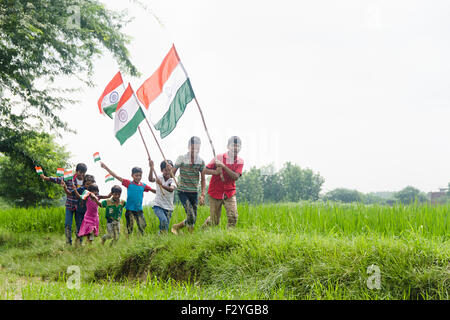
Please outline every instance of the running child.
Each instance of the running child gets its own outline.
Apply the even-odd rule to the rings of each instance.
[[[175,175],[179,168],[180,172],[178,186],[178,196],[184,207],[187,217],[185,220],[177,224],[173,225],[171,229],[172,233],[177,234],[180,229],[187,226],[189,232],[193,231],[197,216],[198,186],[200,177],[201,181],[201,193],[199,203],[199,205],[203,205],[205,196],[205,172],[204,174],[205,162],[199,155],[200,145],[201,145],[200,138],[194,136],[189,139],[187,153],[178,157],[174,166],[173,175]]]
[[[78,198],[72,195],[67,194],[65,206],[65,230],[66,244],[71,245],[72,243],[72,225],[74,217],[76,218],[76,211],[78,203]],[[87,171],[87,166],[83,163],[78,163],[75,169],[76,173],[73,178],[65,182],[69,191],[72,192],[76,188],[80,188],[83,184],[84,178]],[[39,175],[44,181],[48,181],[53,183],[60,184],[65,181],[63,177],[47,177],[43,174]]]
[[[86,237],[87,243],[91,244],[95,237],[97,237],[99,233],[99,222],[98,207],[102,206],[98,199],[99,191],[98,187],[94,182],[88,186],[87,190],[89,193],[86,199],[86,211],[78,235],[80,237]],[[75,188],[74,192],[79,199],[81,196]],[[63,186],[66,190],[67,188],[63,182]]]
[[[106,208],[105,216],[107,221],[107,232],[102,238],[102,243],[103,245],[107,239],[113,239],[112,245],[118,241],[120,233],[120,220],[122,216],[123,209],[127,202],[121,199],[120,198],[122,190],[119,185],[114,185],[111,189],[112,198],[101,201],[102,207]]]
[[[92,184],[96,183],[95,178],[93,175],[86,174],[84,179],[83,186],[76,189],[77,193],[76,194],[74,189],[71,193],[69,190],[65,189],[68,196],[72,196],[78,198],[78,201],[75,216],[76,227],[76,231],[77,237],[75,241],[75,245],[82,245],[82,237],[79,237],[78,235],[86,210],[86,200],[83,200],[79,195],[83,194],[84,191]],[[98,196],[98,199],[106,199],[111,197],[111,194],[106,196]]]
[[[154,168],[154,164],[151,160],[149,162],[151,170],[148,178],[150,182],[156,182],[156,196],[154,202],[153,210],[155,214],[158,218],[160,222],[159,229],[159,234],[168,232],[170,220],[172,213],[174,209],[174,190],[176,189],[176,185],[173,178],[171,178],[171,171],[173,167],[173,163],[169,160],[161,162],[160,167],[162,174],[163,175],[159,175],[155,178],[153,175]],[[164,189],[164,194],[162,194],[162,189]]]
[[[227,227],[233,227],[236,225],[238,217],[236,195],[236,182],[242,174],[244,162],[238,155],[241,148],[241,139],[236,136],[232,136],[228,141],[227,147],[228,152],[217,156],[217,159],[213,159],[206,167],[205,174],[213,174],[209,185],[208,192],[210,208],[210,215],[203,224],[203,228],[210,225],[218,225],[220,221],[222,204],[225,207],[228,221],[227,222]],[[222,171],[225,180],[223,182],[219,176]]]
[[[157,192],[148,185],[141,183],[142,175],[142,169],[138,167],[134,167],[131,172],[132,180],[123,179],[112,171],[101,161],[101,167],[105,169],[110,174],[119,181],[127,188],[127,198],[125,207],[126,211],[125,214],[128,236],[132,234],[133,230],[134,222],[135,221],[142,236],[144,234],[144,230],[146,226],[146,222],[143,213],[143,193],[149,191],[154,193]]]

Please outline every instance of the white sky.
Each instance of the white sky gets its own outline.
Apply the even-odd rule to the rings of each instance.
[[[445,186],[450,180],[448,137],[448,121],[450,117],[450,2],[446,1],[221,1],[147,1],[148,7],[165,24],[164,29],[151,14],[131,1],[104,1],[110,9],[129,9],[129,15],[136,18],[123,31],[134,38],[128,47],[133,61],[143,75],[139,79],[123,74],[126,85],[129,81],[135,91],[157,69],[173,41],[191,79],[192,85],[204,113],[217,153],[225,152],[227,138],[232,135],[239,135],[244,142],[240,156],[245,160],[244,170],[272,163],[279,169],[283,163],[289,161],[319,173],[325,178],[323,192],[339,187],[355,189],[363,192],[380,191],[397,191],[410,184],[426,192]],[[92,154],[98,150],[102,159],[118,174],[130,179],[132,166],[142,166],[145,178],[148,173],[147,157],[138,132],[121,147],[113,132],[113,121],[98,114],[97,100],[118,69],[118,64],[106,53],[96,64],[94,82],[98,85],[74,96],[82,102],[67,109],[61,116],[78,131],[77,135],[67,134],[62,141],[72,153],[73,163],[86,162],[89,172],[95,175],[102,193],[107,193],[112,184],[104,184],[105,171],[93,162]],[[172,160],[186,152],[188,138],[197,134],[202,140],[201,156],[208,163],[213,157],[196,105],[191,102],[171,135],[160,141],[165,155]],[[141,123],[153,159],[158,165],[162,158],[147,126]],[[149,117],[154,124],[166,110],[149,110]],[[63,84],[70,87],[78,84],[72,81]],[[154,197],[146,194],[146,202]]]

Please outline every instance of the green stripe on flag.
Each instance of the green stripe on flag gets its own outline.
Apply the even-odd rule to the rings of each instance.
[[[139,107],[132,119],[122,128],[116,133],[116,137],[119,141],[121,145],[136,132],[138,125],[145,119],[145,115],[141,108]]]
[[[183,114],[185,110],[187,104],[193,100],[195,96],[191,86],[189,77],[184,84],[179,88],[175,96],[175,97],[170,105],[168,110],[155,126],[156,129],[160,131],[161,138],[164,138],[172,132],[176,126],[179,119]]]
[[[112,116],[114,112],[115,112],[117,107],[117,103],[112,105],[111,105],[107,107],[103,108],[103,110],[105,113],[106,114],[112,119],[114,117]]]

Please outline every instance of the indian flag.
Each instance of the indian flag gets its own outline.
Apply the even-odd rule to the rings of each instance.
[[[94,160],[94,162],[100,161],[101,159],[99,155],[99,152],[97,152],[93,154]]]
[[[147,79],[137,91],[137,96],[146,108],[152,107],[152,111],[160,106],[165,110],[167,110],[160,120],[156,123],[155,128],[160,131],[161,138],[165,137],[171,133],[175,127],[180,117],[182,116],[187,105],[195,96],[188,76],[181,62],[174,45],[173,45],[160,66],[151,77]]]
[[[111,174],[107,174],[105,177],[105,183],[111,181],[115,180],[114,179],[114,178]]]
[[[39,175],[43,174],[43,171],[41,167],[37,166],[35,166],[36,173]]]
[[[80,195],[82,200],[86,200],[90,193],[88,190],[84,190],[84,192]]]
[[[73,173],[71,169],[70,171],[68,171],[64,172],[64,179],[65,181],[69,180],[73,178]]]
[[[62,168],[57,168],[56,175],[57,176],[59,177],[64,176],[64,169]]]
[[[144,120],[145,115],[132,89],[130,83],[119,101],[115,115],[115,136],[119,141],[121,145],[136,132],[138,125],[139,127],[140,122]]]
[[[112,120],[112,114],[116,111],[118,103],[125,89],[120,71],[114,76],[114,77],[108,84],[105,89],[98,101],[98,106],[101,114],[108,115]]]

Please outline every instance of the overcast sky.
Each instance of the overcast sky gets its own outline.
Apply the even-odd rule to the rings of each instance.
[[[122,30],[133,38],[128,47],[132,61],[143,75],[139,79],[123,74],[126,85],[129,81],[135,91],[158,67],[173,42],[190,77],[194,91],[203,110],[217,153],[226,152],[226,142],[229,136],[238,135],[244,140],[240,156],[245,160],[244,170],[273,163],[278,170],[288,160],[325,177],[323,192],[339,187],[355,189],[363,192],[380,191],[397,191],[410,184],[426,192],[446,186],[450,180],[448,123],[450,116],[450,2],[446,1],[194,1],[146,1],[150,12],[129,1],[104,1],[108,8],[116,10],[126,9],[135,20]],[[94,78],[97,87],[85,89],[75,96],[81,103],[67,108],[61,115],[79,132],[65,135],[62,142],[72,154],[73,163],[85,162],[96,177],[102,193],[107,193],[112,184],[104,184],[105,171],[93,162],[92,154],[98,151],[103,161],[122,177],[131,178],[131,167],[143,166],[145,178],[148,173],[147,157],[138,133],[121,146],[113,134],[114,122],[98,114],[97,100],[107,84],[119,69],[111,55],[107,54],[97,60]],[[170,136],[160,141],[166,157],[172,160],[186,152],[189,136],[198,135],[202,140],[201,157],[208,163],[213,157],[196,105],[192,101]],[[154,161],[159,164],[162,158],[146,124],[142,122],[142,129]],[[156,123],[165,110],[150,110],[147,114],[152,123]],[[157,15],[164,27],[151,15]],[[146,195],[146,202],[154,196]],[[77,82],[66,82],[73,87]]]

